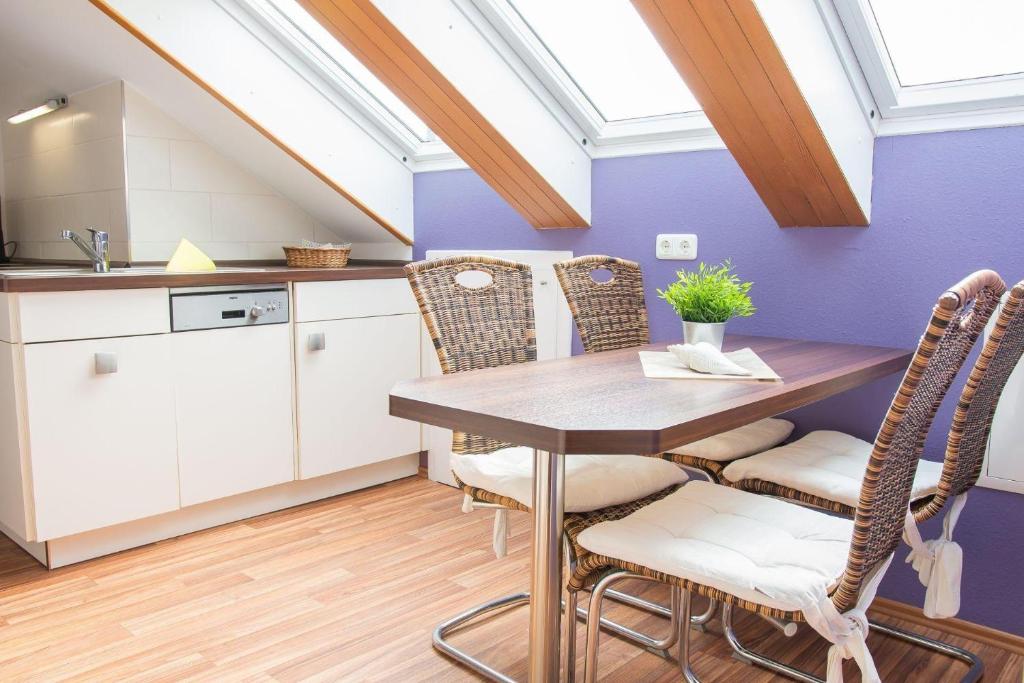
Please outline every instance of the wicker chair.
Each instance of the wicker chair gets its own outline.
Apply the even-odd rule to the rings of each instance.
[[[635,347],[650,344],[647,312],[641,267],[635,262],[608,256],[583,256],[553,265],[574,319],[586,354]],[[661,454],[663,458],[690,469],[697,470],[713,482],[720,483],[722,471],[728,462],[769,449],[783,442],[793,432],[794,424],[784,419],[768,418],[725,433],[697,441]],[[602,270],[611,272],[611,279],[600,283],[593,278],[594,272]]]
[[[599,633],[597,622],[604,592],[617,580],[639,577],[666,583],[680,596],[684,624],[690,612],[690,596],[693,592],[724,602],[723,623],[728,640],[742,657],[780,673],[806,681],[821,680],[749,650],[740,643],[731,625],[732,610],[735,605],[770,618],[794,622],[807,621],[834,644],[829,653],[829,679],[835,681],[843,658],[856,657],[865,681],[878,679],[864,640],[868,629],[865,612],[900,542],[916,469],[934,415],[976,339],[978,318],[985,316],[1002,281],[989,271],[975,274],[941,296],[910,365],[886,415],[873,446],[852,520],[730,487],[694,481],[637,512],[612,522],[580,518],[567,532],[580,558],[568,584],[571,592],[593,584],[588,625],[586,680],[595,679]],[[689,665],[689,630],[682,627],[679,640],[679,663],[686,681],[698,681]],[[749,562],[733,563],[736,555],[745,556]]]
[[[999,321],[973,368],[961,395],[951,431],[944,463],[921,461],[916,471],[911,506],[919,523],[936,515],[949,500],[972,487],[980,474],[992,413],[1013,366],[1009,361],[1015,354],[1019,359],[1022,340],[1013,336],[1019,332],[1017,318],[1022,316],[1021,298],[1024,287],[1024,282],[1015,287],[1002,311]],[[813,432],[790,444],[733,462],[725,468],[723,480],[733,487],[797,501],[803,504],[852,517],[858,500],[860,479],[871,452],[871,444],[839,432],[820,431]],[[982,333],[1005,290],[1004,282],[993,271],[979,271],[964,282],[983,281],[971,312],[963,321],[961,333],[969,337],[972,345]],[[957,296],[963,295],[963,290],[951,290]],[[997,355],[1000,362],[989,363]],[[966,430],[966,443],[960,447]]]
[[[447,374],[537,360],[531,271],[528,265],[481,256],[458,256],[409,264],[404,268],[439,360],[442,371]],[[452,467],[457,483],[465,492],[464,510],[495,509],[495,550],[500,557],[504,552],[508,509],[529,512],[533,479],[532,450],[473,434],[454,431],[452,446]],[[566,460],[566,513],[573,514],[626,504],[655,495],[686,480],[686,475],[668,461],[638,456],[567,455]],[[486,613],[529,601],[529,594],[519,593],[486,603],[441,624],[434,633],[434,647],[495,680],[509,680],[504,675],[446,642],[445,634]],[[468,287],[459,282],[460,274],[472,271],[486,273],[491,281],[480,287]]]
[[[1024,353],[1024,282],[1020,282],[1009,292],[983,348],[972,369],[959,399],[948,438],[945,456],[941,464],[921,460],[915,478],[916,497],[912,495],[913,524],[908,518],[904,538],[913,548],[909,561],[919,568],[922,582],[928,589],[925,607],[926,616],[941,618],[955,615],[959,607],[959,566],[941,579],[931,574],[941,569],[937,559],[952,542],[953,530],[967,495],[981,474],[993,416],[1004,387]],[[776,481],[759,478],[746,478],[742,460],[733,469],[738,480],[731,485],[742,489],[794,500],[802,504],[852,517],[855,511],[848,484],[833,489],[834,495],[827,497],[800,489],[801,472],[788,473],[799,464],[785,458],[785,447],[774,452],[784,456],[770,471],[779,474]],[[918,645],[958,657],[980,670],[980,661],[972,654],[941,642],[873,623],[872,627],[911,641]],[[992,314],[992,302],[996,300],[1001,289],[999,282],[993,281],[985,294],[977,300],[968,326],[977,336]],[[946,516],[942,538],[925,545],[916,526],[944,512]],[[838,435],[853,447],[843,456],[854,461],[844,467],[866,467],[865,443],[846,435]],[[769,451],[755,458],[770,458],[774,451]],[[756,472],[761,464],[755,463],[749,471]],[[813,440],[813,433],[800,441]],[[828,440],[837,438],[829,433]]]

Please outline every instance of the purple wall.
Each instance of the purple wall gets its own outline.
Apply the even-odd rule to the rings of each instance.
[[[657,299],[653,289],[672,281],[675,268],[688,262],[657,261],[652,254],[658,232],[693,232],[699,236],[699,259],[712,263],[730,257],[742,277],[756,282],[752,294],[759,311],[754,317],[729,323],[731,331],[822,340],[855,342],[912,348],[926,325],[928,314],[938,295],[961,277],[984,266],[995,269],[1011,282],[1024,277],[1024,127],[878,139],[876,144],[871,228],[779,229],[728,152],[713,151],[599,160],[593,163],[593,222],[589,230],[535,231],[471,170],[417,174],[415,178],[416,259],[428,249],[567,249],[578,255],[601,253],[637,260],[644,266],[653,340],[671,340],[681,336],[680,324],[667,304]],[[961,617],[1024,636],[1024,594],[1017,575],[1024,566],[1024,496],[977,488],[959,522],[956,536],[966,551]],[[893,377],[793,413],[801,431],[822,428],[840,429],[872,441],[899,379]],[[903,602],[922,604],[923,591],[899,552],[880,593]],[[936,423],[925,457],[940,461],[953,400],[948,400]],[[937,534],[934,522],[926,530],[926,538]]]

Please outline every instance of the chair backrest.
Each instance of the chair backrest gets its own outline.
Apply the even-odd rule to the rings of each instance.
[[[579,332],[585,352],[589,353],[633,347],[649,343],[649,331],[641,268],[637,263],[619,258],[595,255],[580,257],[554,264],[554,268]],[[599,270],[609,270],[612,278],[602,282],[594,281],[593,272]]]
[[[537,360],[531,271],[529,265],[482,256],[467,255],[407,264],[405,271],[438,357],[442,371],[446,374]],[[452,448],[454,453],[488,453],[511,445],[492,439],[455,431]],[[479,287],[464,286],[456,278],[466,271],[479,271],[490,276],[490,282]]]
[[[932,317],[878,432],[866,471],[854,520],[854,530],[847,566],[839,587],[832,599],[840,613],[855,606],[864,578],[899,546],[917,465],[930,427],[939,406],[1006,289],[1002,280],[994,271],[984,270],[973,274],[942,295],[932,312]]]
[[[972,369],[959,399],[948,438],[942,473],[936,495],[914,513],[917,521],[923,521],[937,514],[949,500],[967,491],[975,485],[981,473],[991,430],[992,422],[1000,397],[1009,378],[1024,354],[1024,280],[1013,287],[1001,307],[992,329]]]

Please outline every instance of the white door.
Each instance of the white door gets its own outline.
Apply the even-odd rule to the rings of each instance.
[[[182,505],[187,506],[291,481],[295,474],[292,402],[291,350],[288,324],[268,325],[175,333],[171,335],[177,414],[177,436]]]
[[[555,275],[552,265],[556,262],[573,258],[572,251],[430,250],[426,252],[426,259],[435,259],[458,255],[477,254],[529,264],[532,270],[538,360],[571,356],[572,326],[571,314]],[[450,468],[450,451],[452,435],[450,430],[424,425],[424,447],[428,452],[428,475],[431,480],[455,485]],[[432,343],[423,326],[421,333],[421,352],[424,376],[434,376],[442,374]]]
[[[419,424],[389,416],[389,393],[396,381],[419,377],[419,316],[415,314],[394,315],[296,324],[297,411],[300,479],[306,479],[414,453],[420,450]]]
[[[26,345],[24,350],[27,392],[27,412],[37,540],[51,539],[179,509],[177,456],[175,450],[175,410],[171,382],[168,334]]]

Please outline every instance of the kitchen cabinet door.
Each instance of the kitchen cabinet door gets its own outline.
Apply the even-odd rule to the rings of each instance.
[[[177,435],[182,507],[292,481],[295,474],[292,402],[291,350],[288,324],[273,324],[260,326],[175,333],[171,335],[177,412]]]
[[[178,472],[175,445],[175,411],[171,383],[168,335],[143,336],[33,344],[24,346],[27,418],[37,541],[51,539],[179,509]]]
[[[419,376],[419,316],[414,314],[397,315],[296,324],[297,409],[300,478],[306,479],[418,452],[420,448],[418,423],[389,416],[389,392],[396,381]]]

